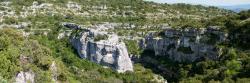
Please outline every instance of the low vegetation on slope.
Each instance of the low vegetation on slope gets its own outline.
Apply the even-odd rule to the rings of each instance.
[[[250,27],[249,25],[250,21],[248,20],[250,17],[250,11],[244,11],[236,15],[224,16],[213,19],[211,20],[214,20],[210,22],[216,23],[214,24],[222,26],[225,31],[229,33],[228,36],[229,36],[228,41],[218,44],[217,44],[222,50],[221,49],[221,54],[222,55],[218,56],[218,60],[210,60],[206,58],[203,58],[194,62],[177,62],[172,60],[165,56],[156,56],[154,55],[154,51],[148,50],[146,50],[141,54],[142,60],[140,63],[142,63],[145,67],[150,68],[155,72],[165,77],[168,81],[169,82],[192,83],[212,83],[216,82],[223,83],[248,83],[250,80],[250,76],[249,72],[250,66],[250,49],[249,45],[250,39]],[[183,48],[179,50],[189,50]]]
[[[122,74],[120,74],[110,69],[106,69],[98,65],[83,59],[78,58],[77,55],[72,48],[67,39],[62,40],[58,40],[55,38],[48,38],[42,35],[36,35],[29,37],[23,37],[19,31],[12,29],[8,28],[0,30],[0,49],[1,62],[0,66],[1,68],[0,75],[5,81],[10,82],[14,82],[15,76],[18,72],[23,71],[31,71],[35,73],[35,83],[52,83],[52,72],[50,69],[52,62],[56,62],[57,72],[57,77],[58,81],[73,83],[78,82],[106,82],[110,83],[131,82],[143,83],[146,82],[153,82],[154,74],[149,70],[144,68],[138,64],[135,64],[135,72],[129,72]],[[21,57],[26,57],[24,59]]]
[[[21,71],[33,71],[35,74],[35,83],[51,83],[53,74],[50,68],[51,64],[55,61],[57,69],[56,76],[58,82],[80,83],[85,82],[101,82],[114,83],[125,82],[144,83],[153,82],[154,76],[153,72],[162,75],[170,82],[196,83],[207,82],[216,82],[220,81],[225,83],[236,82],[240,83],[249,82],[250,64],[249,42],[250,24],[249,20],[250,12],[248,11],[242,12],[237,15],[235,13],[213,7],[204,7],[199,5],[177,4],[172,5],[166,4],[159,4],[151,2],[146,2],[141,0],[0,0],[1,1],[11,1],[10,10],[1,4],[1,11],[7,11],[1,20],[4,19],[0,24],[4,24],[15,25],[24,22],[30,24],[23,29],[14,29],[3,27],[0,28],[0,82],[15,82],[15,76]],[[122,36],[126,35],[135,36],[139,36],[136,32],[143,32],[140,37],[151,31],[158,31],[162,30],[161,24],[167,23],[170,27],[187,27],[202,28],[206,26],[222,26],[224,30],[228,32],[231,37],[228,42],[218,45],[224,48],[223,55],[218,61],[213,61],[205,59],[191,63],[180,63],[172,61],[165,57],[160,56],[154,57],[153,52],[145,52],[140,55],[144,60],[134,65],[134,72],[120,73],[115,72],[110,69],[106,69],[101,66],[79,58],[69,43],[67,38],[57,39],[58,33],[68,29],[63,29],[60,25],[61,22],[70,22],[79,24],[90,25],[97,24],[101,22],[129,23],[137,26],[133,29],[116,29],[111,31],[118,33]],[[127,46],[130,54],[139,55],[141,51],[138,47],[136,40],[126,40]],[[34,1],[38,1],[38,5],[45,3],[49,3],[54,5],[46,11],[46,8],[36,9],[40,11],[34,13],[30,13],[34,10],[22,7],[31,7]],[[70,11],[73,9],[67,9],[66,5],[69,1],[73,1],[81,5],[81,9],[76,11]],[[33,32],[36,33],[26,37],[22,36],[22,30],[26,32]],[[26,11],[29,13],[26,17],[21,15]],[[90,13],[87,15],[76,15],[80,13]],[[9,11],[14,11],[14,14],[8,15]],[[184,48],[179,51],[185,51],[190,49]],[[101,37],[95,40],[106,39]],[[53,8],[55,10],[48,11]],[[143,68],[145,67],[150,68],[150,69]]]

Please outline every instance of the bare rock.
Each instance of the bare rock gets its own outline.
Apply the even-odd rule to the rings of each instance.
[[[130,57],[128,56],[128,52],[126,46],[124,45],[126,44],[121,41],[120,41],[118,36],[114,34],[107,34],[93,30],[83,30],[83,31],[71,37],[71,42],[74,47],[77,51],[80,57],[83,58],[87,59],[91,61],[113,69],[118,71],[119,72],[133,71],[133,66]]]
[[[169,28],[165,30],[164,34],[163,35],[162,33],[160,38],[155,37],[156,33],[151,33],[143,39],[141,40],[139,44],[140,48],[144,49],[153,50],[155,53],[155,55],[168,56],[170,59],[181,62],[185,61],[189,61],[191,62],[195,61],[199,59],[205,58],[212,59],[217,59],[220,54],[219,55],[220,51],[219,48],[216,47],[216,44],[221,42],[225,41],[227,37],[225,33],[216,28],[198,29],[191,28],[181,29],[177,29]]]
[[[35,83],[34,80],[35,74],[31,72],[26,72],[20,71],[22,72],[18,73],[15,79],[16,81],[16,83]]]

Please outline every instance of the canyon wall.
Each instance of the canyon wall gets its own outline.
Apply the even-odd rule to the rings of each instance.
[[[145,50],[153,50],[155,53],[155,55],[164,56],[166,56],[173,60],[181,62],[184,61],[188,61],[192,62],[196,60],[204,58],[213,59],[217,59],[220,54],[221,49],[215,45],[222,42],[226,40],[227,34],[221,31],[216,27],[210,27],[205,29],[204,28],[200,29],[189,28],[181,29],[177,29],[169,28],[160,33],[149,33],[144,39],[140,40],[140,47]]]

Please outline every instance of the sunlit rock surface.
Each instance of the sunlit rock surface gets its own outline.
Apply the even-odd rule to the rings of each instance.
[[[130,57],[128,56],[128,52],[124,42],[120,41],[118,36],[115,34],[109,34],[105,32],[100,31],[91,29],[82,29],[81,32],[77,33],[72,35],[71,40],[71,42],[74,47],[77,51],[80,57],[83,58],[87,59],[91,61],[113,69],[118,71],[119,72],[133,71],[133,66]],[[70,28],[79,28],[79,27],[71,24],[66,26],[67,27],[74,26]]]
[[[24,72],[22,71],[18,73],[15,79],[16,80],[15,83],[36,83],[34,82],[35,74],[31,72]]]

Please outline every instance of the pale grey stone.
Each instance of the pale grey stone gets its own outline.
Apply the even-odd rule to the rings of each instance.
[[[91,61],[111,68],[118,71],[119,72],[133,71],[133,67],[132,62],[128,54],[128,52],[125,43],[124,43],[118,39],[120,38],[115,34],[106,34],[100,31],[92,30],[82,30],[82,32],[78,33],[75,35],[73,35],[70,39],[73,46],[77,51],[80,57],[83,58],[87,59]],[[93,41],[96,36],[97,35],[106,35],[109,37],[106,39],[97,41]]]
[[[34,79],[35,75],[34,73],[30,72],[26,72],[20,71],[22,72],[18,73],[15,79],[15,83],[35,83]]]

